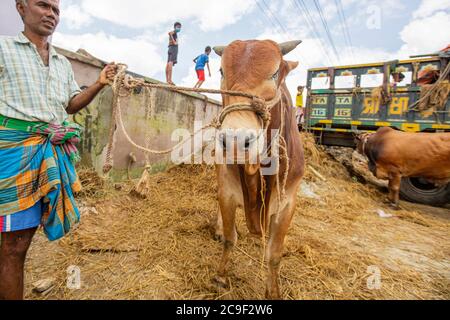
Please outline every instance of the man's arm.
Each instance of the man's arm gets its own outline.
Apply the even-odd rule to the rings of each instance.
[[[175,40],[173,36],[174,32],[175,31],[171,31],[170,33],[169,31],[169,35],[174,45],[178,45],[177,41]]]
[[[109,81],[113,79],[116,73],[116,68],[115,64],[108,64],[102,71],[98,80],[92,85],[71,99],[68,106],[66,110],[68,114],[74,114],[80,111],[90,104],[96,96],[109,82]]]
[[[209,75],[210,78],[211,76],[211,72],[209,64],[209,63],[210,62],[206,63],[208,69]]]

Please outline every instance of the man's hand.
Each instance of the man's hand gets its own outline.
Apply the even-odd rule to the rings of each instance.
[[[117,73],[117,65],[113,62],[105,66],[105,67],[102,71],[97,82],[102,85],[107,85],[111,83],[114,79]]]
[[[103,69],[97,81],[92,85],[71,99],[68,106],[66,110],[68,114],[74,114],[78,112],[87,106],[104,87],[112,82],[117,73],[118,67],[115,63],[110,63]]]

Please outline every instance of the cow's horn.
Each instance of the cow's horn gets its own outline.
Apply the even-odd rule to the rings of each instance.
[[[225,48],[227,47],[223,46],[215,46],[213,49],[217,55],[222,56],[223,53]]]
[[[293,41],[286,42],[279,44],[279,47],[283,55],[283,56],[289,53],[295,49],[296,47],[302,43],[302,40],[297,40]]]

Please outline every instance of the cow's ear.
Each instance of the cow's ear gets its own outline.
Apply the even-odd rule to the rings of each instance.
[[[290,61],[286,61],[288,69],[288,73],[294,70],[299,66],[299,62]]]

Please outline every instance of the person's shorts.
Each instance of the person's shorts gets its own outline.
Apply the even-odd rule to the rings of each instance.
[[[13,214],[5,216],[0,216],[0,233],[4,233],[20,231],[24,230],[31,229],[38,227],[41,223],[42,216],[43,210],[43,205],[42,200],[35,204],[32,208]]]
[[[297,122],[298,124],[302,124],[304,121],[304,109],[299,107],[294,108],[296,109],[296,116]]]
[[[169,46],[168,55],[168,63],[171,62],[173,63],[173,65],[177,64],[178,52],[178,46]]]
[[[199,81],[205,81],[205,71],[203,70],[196,70],[196,71],[198,78]]]

